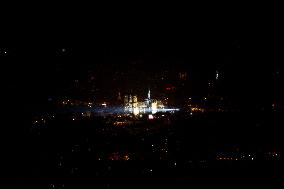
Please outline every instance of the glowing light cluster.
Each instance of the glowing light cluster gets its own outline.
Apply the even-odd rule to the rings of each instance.
[[[197,111],[201,112],[204,112],[204,109],[203,108],[193,107],[191,109],[192,112],[199,112]]]
[[[165,107],[161,100],[153,99],[151,99],[151,93],[149,89],[146,100],[141,102],[138,101],[138,97],[135,95],[125,95],[124,98],[124,108],[125,112],[129,113],[133,113],[136,117],[137,115],[147,113],[154,114],[158,112],[172,112],[180,110],[178,109],[173,109],[175,108],[169,109],[165,108]]]

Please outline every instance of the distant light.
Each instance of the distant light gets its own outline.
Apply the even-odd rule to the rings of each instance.
[[[62,52],[66,52],[66,49],[64,48],[63,47]]]
[[[208,98],[204,97],[205,100]]]
[[[190,114],[191,115],[193,115],[192,111]]]
[[[135,114],[133,115],[138,115],[139,113],[139,108],[134,108],[133,113]]]
[[[71,119],[74,121],[75,119],[76,118]]]
[[[153,143],[152,146],[153,147],[154,147]]]
[[[191,96],[189,99],[191,100]]]
[[[148,118],[150,119],[154,119],[153,115],[151,114],[149,114]]]
[[[164,117],[164,115],[161,116]]]
[[[175,161],[174,165],[176,166],[177,164]]]
[[[151,172],[154,170],[150,169],[150,173]]]
[[[102,106],[106,106],[106,103],[102,103]]]

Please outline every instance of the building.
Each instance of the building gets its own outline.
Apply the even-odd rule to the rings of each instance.
[[[156,113],[159,111],[163,111],[165,107],[162,102],[161,100],[155,99],[151,99],[151,92],[149,89],[147,96],[147,98],[143,101],[138,101],[138,99],[137,95],[130,95],[132,94],[126,95],[124,97],[124,109],[126,113],[132,113],[135,115],[149,113],[155,114]]]

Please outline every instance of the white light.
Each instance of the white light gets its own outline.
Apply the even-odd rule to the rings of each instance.
[[[154,170],[150,169],[150,173],[151,172]]]
[[[177,164],[175,161],[174,165],[176,166]]]
[[[75,119],[76,118],[71,119],[74,121]]]
[[[191,115],[193,115],[192,111],[190,114]]]
[[[133,113],[135,114],[133,115],[138,115],[139,113],[139,108],[134,108]]]
[[[154,119],[153,115],[151,114],[149,114],[148,118],[150,119]]]
[[[154,147],[153,143],[152,146],[153,147]]]
[[[106,106],[106,103],[103,103],[102,106]]]
[[[205,100],[208,98],[204,97]]]
[[[152,114],[155,114],[157,111],[157,103],[156,102],[154,103],[153,101],[152,106]]]
[[[164,117],[164,115],[161,116]]]

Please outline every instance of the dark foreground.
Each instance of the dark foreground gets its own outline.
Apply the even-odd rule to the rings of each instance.
[[[25,136],[21,137],[21,141],[15,154],[15,171],[12,171],[16,185],[38,188],[126,188],[165,187],[170,186],[176,188],[182,188],[195,185],[200,186],[212,185],[217,186],[228,183],[232,185],[239,184],[243,187],[245,183],[258,184],[267,183],[272,185],[280,182],[281,169],[277,160],[282,160],[281,132],[277,124],[281,121],[281,115],[277,113],[271,113],[265,116],[253,116],[248,114],[232,113],[224,113],[220,114],[203,114],[191,116],[184,116],[183,114],[169,115],[165,118],[152,121],[146,120],[133,122],[129,125],[121,126],[115,125],[113,117],[76,118],[75,120],[69,116],[63,115],[36,117],[36,121],[32,119]]]

